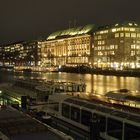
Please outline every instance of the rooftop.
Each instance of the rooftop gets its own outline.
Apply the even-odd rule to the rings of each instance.
[[[125,21],[121,23],[110,24],[101,26],[100,25],[97,29],[97,32],[99,30],[100,31],[101,30],[113,28],[122,27],[139,27],[139,24],[133,21]]]
[[[106,106],[98,103],[95,103],[92,101],[87,100],[78,98],[76,97],[70,97],[72,98],[67,98],[63,101],[66,103],[68,103],[79,106],[81,109],[82,107],[85,108],[90,109],[92,111],[94,110],[98,112],[99,113],[101,113],[110,114],[110,118],[112,116],[119,117],[119,119],[120,119],[127,122],[132,121],[132,123],[136,123],[136,125],[140,126],[140,114],[137,112],[133,113],[135,112],[128,111],[130,110],[125,111],[118,109],[114,109],[116,108]]]
[[[90,24],[88,25],[83,26],[72,28],[67,29],[60,31],[54,32],[48,36],[47,40],[52,40],[58,38],[65,37],[69,37],[77,35],[87,34],[90,33],[94,30],[95,30],[95,25],[94,24]]]

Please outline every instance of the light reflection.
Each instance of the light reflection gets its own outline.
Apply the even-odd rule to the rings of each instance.
[[[126,89],[132,90],[136,90],[140,91],[140,78],[132,77],[126,77],[108,76],[98,75],[84,74],[66,73],[55,73],[49,72],[47,73],[37,73],[39,74],[32,73],[30,77],[33,77],[46,80],[53,80],[69,82],[74,82],[78,83],[80,82],[80,78],[87,86],[86,87],[86,92],[91,92],[93,87],[93,90],[95,94],[100,94],[102,95],[109,91],[121,89],[125,88]],[[21,78],[25,77],[24,76],[21,72],[19,76],[19,73],[17,76]]]

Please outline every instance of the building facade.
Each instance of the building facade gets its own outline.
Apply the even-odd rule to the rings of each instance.
[[[118,24],[114,24],[116,25],[102,27],[102,28],[97,30],[94,34],[94,39],[93,45],[94,43],[94,50],[93,48],[94,54],[94,66],[101,67],[103,68],[106,67],[118,69],[131,68],[140,68],[140,26],[133,22],[126,22],[128,23]]]
[[[14,65],[18,69],[30,68],[35,69],[40,69],[38,70],[44,69],[50,66],[79,66],[83,65],[100,68],[108,68],[119,69],[136,68],[140,68],[140,26],[134,22],[124,22],[126,23],[103,26],[98,27],[94,25],[88,25],[74,28],[70,28],[62,31],[55,32],[51,34],[46,38],[42,40],[38,40],[27,42],[20,42],[7,45],[0,47],[0,61],[1,65]]]
[[[30,42],[21,42],[5,45],[0,47],[0,61],[1,65],[5,66],[9,66],[10,65],[15,67],[15,69],[24,69],[32,67],[37,67],[40,60],[40,54],[38,53],[39,51],[38,43],[37,41],[34,41]]]
[[[74,66],[81,65],[88,65],[91,60],[90,59],[90,54],[92,45],[92,41],[93,37],[92,36],[92,32],[94,29],[94,25],[89,25],[85,26],[76,28],[68,29],[66,30],[53,33],[48,37],[46,41],[39,42],[39,43],[41,46],[41,66],[44,67],[49,65],[53,65],[57,66],[64,65]]]
[[[22,63],[21,62],[20,56],[21,54],[22,49],[23,51],[22,42],[17,42],[19,43],[15,43],[1,46],[0,49],[0,61],[1,65],[12,65],[16,66],[20,64],[18,63]]]

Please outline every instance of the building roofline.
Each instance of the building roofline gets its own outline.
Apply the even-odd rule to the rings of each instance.
[[[135,22],[136,21],[123,21],[125,22],[120,22],[119,24],[119,22],[114,24],[110,24],[101,26],[98,27],[96,31],[106,30],[107,29],[121,27],[136,27],[140,28],[140,24]]]
[[[76,27],[75,28],[71,28],[55,32],[51,33],[48,37],[47,40],[53,40],[59,38],[66,38],[70,37],[75,36],[86,34],[91,34],[96,28],[97,27],[93,24],[88,24],[88,25]]]

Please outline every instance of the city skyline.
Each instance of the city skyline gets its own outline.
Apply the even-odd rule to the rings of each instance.
[[[92,67],[105,68],[110,68],[122,70],[128,68],[140,68],[140,50],[139,52],[140,46],[140,27],[138,23],[132,22],[126,22],[122,23],[118,23],[113,25],[107,26],[100,26],[96,27],[95,25],[87,25],[80,27],[70,28],[54,32],[44,39],[40,40],[27,41],[23,42],[19,42],[2,46],[1,45],[0,52],[0,56],[1,60],[0,63],[4,65],[14,65],[16,69],[25,69],[31,67],[32,70],[43,70],[50,66],[74,66],[83,65]]]
[[[98,25],[112,24],[118,22],[129,21],[135,21],[140,23],[140,19],[138,14],[139,2],[138,0],[132,1],[127,0],[119,1],[121,0],[116,1],[108,0],[107,2],[103,2],[100,0],[89,0],[85,2],[77,1],[72,0],[67,2],[62,0],[60,1],[44,1],[46,0],[36,1],[36,2],[31,0],[27,2],[28,1],[19,1],[15,0],[10,2],[6,1],[2,1],[0,7],[0,15],[1,19],[0,28],[1,34],[0,32],[1,37],[0,44],[5,44],[25,40],[35,39],[42,36],[48,36],[52,32],[66,28],[75,26],[79,26],[92,23]]]

